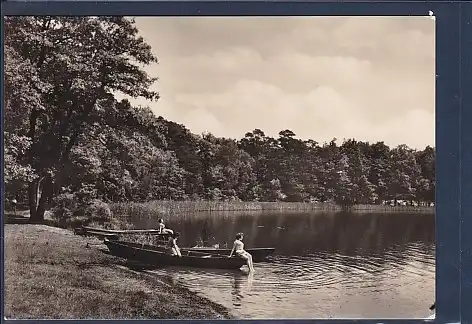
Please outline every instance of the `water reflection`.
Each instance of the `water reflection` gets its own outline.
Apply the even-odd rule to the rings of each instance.
[[[233,277],[232,290],[232,297],[233,304],[235,308],[239,308],[242,306],[242,302],[245,296],[251,292],[252,286],[254,278],[254,274],[252,273],[247,274],[243,273],[235,273]]]
[[[427,317],[429,305],[434,298],[435,257],[434,234],[434,215],[420,214],[396,214],[304,213],[242,213],[206,214],[202,213],[177,220],[168,219],[166,225],[181,232],[181,245],[193,245],[200,239],[204,239],[210,244],[230,245],[236,232],[244,232],[246,247],[276,247],[276,252],[270,261],[256,264],[256,273],[249,276],[243,271],[202,270],[186,268],[177,270],[163,269],[157,271],[170,275],[176,281],[230,308],[237,317],[244,318],[384,317]],[[140,228],[151,228],[155,226],[154,219],[134,220]]]

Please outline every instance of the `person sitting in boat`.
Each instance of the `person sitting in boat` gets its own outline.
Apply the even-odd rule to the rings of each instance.
[[[238,233],[235,238],[236,238],[234,242],[233,247],[229,256],[229,258],[231,258],[233,254],[233,253],[238,256],[246,260],[247,260],[247,264],[250,272],[254,272],[254,270],[252,258],[251,254],[250,254],[244,250],[244,244],[242,241],[244,236],[243,233]]]
[[[161,234],[173,234],[173,230],[166,228],[162,218],[158,220],[158,233]]]
[[[182,256],[180,250],[180,249],[177,244],[177,240],[179,236],[180,236],[178,232],[170,234],[170,235],[167,246],[171,255],[173,256],[177,256],[181,257]]]

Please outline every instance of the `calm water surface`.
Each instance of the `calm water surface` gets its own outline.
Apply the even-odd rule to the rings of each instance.
[[[349,318],[355,317],[408,318],[429,316],[428,308],[434,300],[435,278],[435,223],[433,214],[393,214],[313,213],[235,213],[202,213],[184,217],[178,221],[170,219],[166,220],[166,226],[181,232],[180,246],[193,246],[201,237],[211,244],[219,243],[221,247],[226,243],[231,247],[235,232],[245,232],[245,247],[276,247],[276,252],[268,261],[255,264],[256,273],[248,276],[245,265],[243,271],[207,270],[184,268],[164,268],[152,271],[161,274],[167,274],[176,282],[229,308],[236,317],[243,318]],[[152,217],[144,219],[133,219],[134,223],[141,228],[155,228],[157,220]]]

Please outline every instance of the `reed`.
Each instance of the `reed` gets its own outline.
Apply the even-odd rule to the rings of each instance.
[[[355,205],[350,208],[351,211],[356,212],[387,212],[391,213],[398,212],[404,212],[409,213],[407,212],[424,213],[434,213],[436,207],[428,206],[400,206],[378,205]]]
[[[148,217],[151,215],[158,217],[162,215],[167,217],[199,212],[212,212],[235,211],[303,211],[320,210],[333,211],[341,209],[333,203],[315,203],[293,202],[251,202],[229,201],[152,201],[143,203],[115,203],[110,206],[115,217],[125,217],[129,215],[133,215],[133,217]]]
[[[115,203],[110,206],[114,216],[122,220],[123,222],[131,216],[138,218],[154,218],[163,217],[182,218],[190,214],[198,212],[211,212],[276,211],[339,211],[345,209],[354,212],[423,212],[430,213],[434,212],[434,207],[424,206],[400,206],[378,205],[355,205],[348,208],[344,208],[333,203],[315,203],[293,202],[251,202],[229,201],[152,201],[140,203],[136,202]]]

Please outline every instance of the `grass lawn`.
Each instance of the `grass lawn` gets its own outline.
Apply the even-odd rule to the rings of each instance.
[[[67,230],[44,225],[26,224],[4,224],[5,264],[5,316],[9,319],[194,319],[220,319],[231,318],[225,308],[197,295],[186,289],[172,284],[169,278],[131,270],[125,266],[123,261],[99,250],[107,248],[100,241],[78,236]]]

